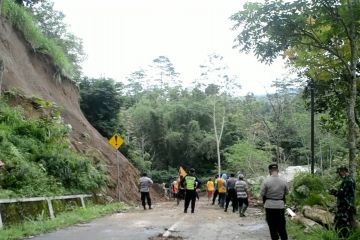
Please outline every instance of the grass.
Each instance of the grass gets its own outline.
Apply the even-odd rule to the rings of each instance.
[[[288,232],[292,239],[297,240],[338,240],[338,239],[336,231],[332,230],[328,230],[320,228],[316,228],[309,232],[305,232],[304,230],[305,230],[303,226],[292,222],[293,221],[288,221],[287,226]]]
[[[62,213],[52,220],[51,219],[41,220],[29,220],[23,223],[23,224],[7,227],[0,231],[0,240],[10,240],[21,239],[25,237],[30,236],[36,235],[72,225],[79,223],[87,222],[93,219],[113,213],[129,209],[129,206],[123,203],[111,203],[113,204],[101,205],[91,205],[86,208],[81,208],[74,210],[71,212]]]
[[[304,232],[304,227],[291,221],[288,221],[287,224],[288,233],[292,240],[339,240],[342,238],[339,238],[336,230],[329,228],[331,229],[320,228],[316,228],[309,232]],[[348,238],[345,239],[349,240],[356,240],[360,239],[360,229],[358,228],[352,232]]]
[[[64,76],[71,79],[74,74],[74,66],[67,56],[62,48],[53,40],[48,38],[44,35],[36,24],[36,22],[31,14],[24,8],[15,3],[13,0],[4,0],[2,9],[1,10],[2,14],[11,22],[11,24],[23,33],[25,38],[30,44],[35,51],[41,52],[48,55],[53,59],[55,66],[59,69],[59,73]]]

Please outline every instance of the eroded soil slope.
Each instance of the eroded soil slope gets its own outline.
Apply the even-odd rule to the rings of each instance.
[[[4,62],[5,68],[2,88],[5,90],[15,90],[29,97],[35,96],[43,98],[56,104],[63,107],[63,116],[65,123],[71,124],[72,128],[71,140],[74,147],[79,151],[86,152],[90,151],[96,154],[98,159],[103,160],[108,167],[109,173],[114,183],[114,187],[108,191],[114,197],[116,197],[117,165],[116,151],[107,143],[107,139],[103,137],[94,129],[81,112],[79,104],[79,92],[77,87],[71,80],[62,78],[60,82],[56,75],[56,69],[53,65],[49,57],[41,54],[35,53],[31,47],[24,39],[21,33],[15,30],[4,18],[0,18],[0,55]],[[120,199],[127,201],[134,201],[138,197],[136,184],[138,175],[136,170],[123,155],[120,154]]]

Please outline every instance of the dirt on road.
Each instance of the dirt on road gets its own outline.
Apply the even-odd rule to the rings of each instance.
[[[201,198],[197,203],[196,209],[194,214],[183,212],[183,200],[178,207],[175,201],[159,202],[154,205],[154,209],[150,210],[143,210],[139,207],[132,209],[125,213],[120,213],[96,220],[90,223],[85,224],[81,224],[52,233],[33,238],[33,240],[58,240],[62,239],[73,240],[77,239],[98,240],[117,240],[121,239],[128,240],[149,240],[172,239],[211,240],[230,239],[255,240],[270,239],[268,228],[264,219],[264,215],[262,210],[258,208],[249,208],[245,217],[239,217],[238,213],[226,212],[216,205],[211,205],[205,198]]]

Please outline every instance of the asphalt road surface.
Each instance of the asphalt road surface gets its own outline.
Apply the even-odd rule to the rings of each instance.
[[[80,224],[51,233],[32,238],[32,240],[127,240],[148,240],[171,239],[210,240],[230,240],[234,239],[249,240],[261,240],[270,239],[269,231],[266,223],[264,219],[265,217],[262,210],[257,208],[249,208],[246,213],[246,217],[240,218],[237,212],[233,214],[230,206],[228,213],[216,205],[212,205],[208,203],[205,196],[198,201],[194,214],[191,214],[189,209],[187,215],[183,211],[183,200],[178,207],[174,201],[155,204],[153,210],[142,210],[142,208],[136,208],[124,213],[115,214],[84,224]]]

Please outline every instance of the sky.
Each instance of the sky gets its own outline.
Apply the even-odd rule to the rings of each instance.
[[[55,0],[55,9],[61,11],[66,15],[65,20],[74,34],[82,39],[87,58],[82,64],[84,75],[91,77],[108,77],[123,82],[130,73],[150,65],[152,60],[160,56],[167,56],[174,65],[186,87],[199,76],[199,65],[205,63],[209,54],[215,53],[224,56],[224,62],[229,66],[229,75],[237,75],[242,88],[239,95],[246,95],[249,91],[259,95],[274,91],[270,87],[273,80],[284,78],[286,74],[283,61],[279,59],[269,66],[261,63],[251,54],[240,53],[238,49],[233,49],[236,32],[231,30],[234,24],[228,17],[240,10],[246,0],[104,0],[100,1],[78,0]]]

